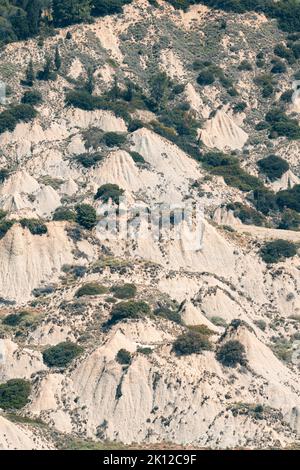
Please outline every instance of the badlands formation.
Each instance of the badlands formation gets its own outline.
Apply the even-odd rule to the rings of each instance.
[[[238,159],[240,169],[258,180],[274,194],[300,185],[300,141],[278,135],[270,139],[267,131],[257,129],[274,102],[299,122],[299,105],[289,110],[280,95],[290,89],[298,63],[287,64],[286,71],[278,77],[272,97],[262,97],[257,77],[270,72],[255,64],[262,40],[266,69],[270,65],[277,42],[285,43],[287,35],[278,29],[276,22],[254,13],[237,14],[215,11],[198,4],[184,13],[159,0],[157,8],[142,0],[126,5],[123,13],[59,30],[40,45],[38,39],[9,44],[1,52],[0,76],[9,86],[8,104],[19,102],[25,91],[21,83],[31,58],[37,70],[58,45],[62,64],[55,81],[36,81],[33,87],[43,95],[35,118],[0,134],[0,169],[10,169],[0,184],[1,223],[12,221],[9,229],[0,233],[0,387],[16,379],[30,384],[30,393],[24,407],[0,410],[0,449],[56,449],[87,441],[96,448],[102,442],[142,445],[167,442],[199,448],[287,448],[300,442],[300,397],[299,364],[294,358],[300,336],[300,266],[298,254],[268,265],[261,256],[261,248],[271,240],[287,240],[298,248],[300,232],[294,227],[282,228],[273,214],[261,213],[254,205],[251,188],[242,188],[201,160],[202,155],[223,154]],[[121,187],[130,207],[146,209],[155,205],[184,204],[187,200],[205,207],[198,249],[192,249],[189,228],[180,221],[180,238],[171,229],[157,238],[142,220],[137,229],[138,237],[120,239],[112,233],[54,216],[63,207],[73,214],[78,205],[87,204],[102,213],[114,206],[113,199],[103,202],[94,198],[98,188],[109,183]],[[151,95],[151,77],[164,72],[177,91],[168,104],[171,115],[173,108],[183,104],[197,124],[195,142],[201,159],[196,158],[176,140],[160,109],[130,108],[130,120],[114,109],[81,109],[64,101],[67,93],[85,83],[92,65],[95,96],[105,95],[117,84],[123,92],[129,80]],[[116,322],[109,321],[120,300],[113,289],[128,283],[136,286],[133,302],[147,302],[152,313]],[[173,345],[179,336],[198,329],[208,332],[210,347],[198,353],[177,355]],[[67,341],[77,345],[80,354],[63,367],[48,364],[44,352]],[[244,347],[246,362],[230,368],[218,360],[217,351],[229,341],[236,341]],[[289,167],[280,177],[268,179],[256,162],[274,153],[287,162]],[[197,80],[200,68],[210,59],[219,78],[206,85]],[[239,204],[260,215],[261,225],[240,216]],[[91,283],[103,287],[99,294],[78,296],[78,289]],[[114,145],[108,145],[102,137],[112,132],[126,137]],[[101,159],[93,165],[83,165],[81,156],[100,154]],[[128,364],[116,359],[120,350],[127,350]],[[231,76],[232,84],[225,87],[222,72]],[[28,221],[39,223],[43,230],[36,233]],[[226,28],[219,27],[225,18]]]

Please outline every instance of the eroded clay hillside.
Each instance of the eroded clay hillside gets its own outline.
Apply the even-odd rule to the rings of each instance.
[[[144,445],[164,442],[210,448],[250,448],[287,447],[298,441],[300,430],[300,392],[297,350],[300,337],[300,287],[298,247],[300,242],[299,164],[300,138],[297,82],[300,78],[300,36],[279,31],[276,21],[254,13],[239,14],[219,12],[199,4],[182,13],[166,3],[138,0],[124,7],[124,13],[61,29],[53,36],[9,44],[1,51],[0,77],[6,85],[7,99],[0,112],[0,389],[0,448],[39,449],[107,442]],[[187,223],[179,221],[180,237],[174,235],[174,224],[158,237],[148,231],[147,223],[132,213],[132,225],[138,236],[122,239],[96,225],[106,211],[116,208],[119,195],[126,196],[130,209],[140,210],[190,202],[204,207],[200,249],[192,249]],[[123,216],[121,209],[116,213],[120,224]]]

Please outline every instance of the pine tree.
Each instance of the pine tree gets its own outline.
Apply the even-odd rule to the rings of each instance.
[[[85,88],[91,94],[93,93],[95,86],[94,76],[94,72],[92,67],[89,67],[87,73],[88,76]]]
[[[53,21],[56,26],[64,26],[85,21],[90,18],[91,10],[91,0],[53,0]]]
[[[46,57],[43,70],[40,70],[37,75],[38,80],[42,80],[46,81],[51,80],[55,80],[56,78],[56,74],[53,70],[53,65],[52,60],[50,56],[46,56]]]
[[[25,82],[27,86],[33,86],[33,83],[35,79],[35,74],[33,64],[33,62],[31,58],[30,61],[26,70],[26,77]]]
[[[61,65],[62,63],[60,54],[58,46],[57,45],[55,52],[55,57],[54,61],[56,70],[59,71],[61,67]]]

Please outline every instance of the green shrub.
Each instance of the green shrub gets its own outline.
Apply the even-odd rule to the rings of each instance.
[[[125,134],[114,132],[108,132],[103,135],[103,141],[107,147],[119,147],[123,145],[126,141],[127,137],[127,135]]]
[[[161,317],[178,324],[182,324],[182,321],[181,316],[178,312],[166,307],[160,307],[156,309],[155,308],[154,314]]]
[[[75,294],[76,297],[89,296],[95,296],[102,295],[106,293],[107,293],[107,289],[105,286],[97,284],[98,283],[87,283],[77,290]]]
[[[282,94],[280,98],[280,102],[281,101],[285,103],[290,103],[292,99],[293,93],[294,95],[294,90],[288,90],[283,93]]]
[[[210,321],[216,326],[222,327],[226,327],[227,325],[227,323],[225,319],[219,316],[214,316],[210,318]]]
[[[234,216],[240,219],[244,224],[249,225],[263,226],[265,222],[265,218],[259,213],[256,210],[241,203],[233,203],[235,204],[231,204],[227,205],[227,209],[232,210],[233,210],[234,214]]]
[[[277,44],[274,49],[274,52],[277,56],[281,58],[286,59],[289,61],[293,59],[294,57],[294,55],[292,51],[287,47],[283,44]]]
[[[80,225],[89,230],[90,230],[96,226],[97,222],[97,215],[96,211],[91,205],[87,204],[81,204],[76,206],[76,222]]]
[[[67,105],[72,106],[79,109],[91,111],[97,109],[97,106],[98,102],[97,98],[91,95],[85,90],[71,90],[73,91],[69,91],[66,95],[66,99],[65,100]]]
[[[43,360],[45,364],[49,367],[54,367],[63,368],[69,365],[76,357],[82,353],[84,349],[76,344],[69,342],[63,342],[51,347],[46,349],[43,353]]]
[[[277,202],[275,193],[265,188],[260,188],[253,191],[253,203],[258,211],[262,212],[264,215],[268,215],[270,212],[279,210],[278,209]]]
[[[51,57],[47,56],[46,55],[44,66],[42,70],[38,71],[36,77],[38,80],[45,81],[56,80],[57,76],[57,74],[53,69],[53,62]]]
[[[137,353],[143,354],[147,356],[151,354],[152,354],[153,351],[152,348],[148,347],[138,347],[137,349]]]
[[[215,334],[215,333],[213,330],[209,329],[207,325],[201,324],[197,325],[189,325],[188,328],[191,331],[196,332],[209,337]]]
[[[267,326],[266,322],[263,320],[258,320],[254,321],[254,324],[263,331],[265,331]]]
[[[221,152],[210,152],[201,156],[201,160],[203,164],[209,171],[215,175],[222,176],[227,185],[238,188],[242,191],[249,191],[257,189],[262,187],[262,183],[257,177],[250,175],[239,166],[239,162],[237,158],[232,156],[227,155]]]
[[[189,355],[194,353],[199,354],[205,351],[209,351],[213,348],[207,336],[197,332],[193,331],[188,331],[178,337],[175,341],[173,345],[173,350],[178,356],[182,356]]]
[[[28,122],[32,120],[37,116],[37,112],[32,105],[28,104],[20,104],[14,106],[9,109],[9,113],[15,118],[17,122]]]
[[[245,102],[241,101],[241,102],[236,103],[233,108],[234,113],[241,113],[247,108],[247,104]]]
[[[252,71],[253,68],[250,62],[246,60],[243,60],[238,67],[238,70],[243,71]]]
[[[274,78],[269,74],[263,74],[259,76],[258,76],[254,79],[254,83],[261,88],[261,90],[263,98],[267,98],[271,96],[273,94],[274,90]]]
[[[284,362],[288,363],[291,362],[293,351],[293,347],[292,343],[285,339],[281,338],[276,338],[272,337],[273,344],[269,345],[271,349],[277,358]]]
[[[262,258],[265,263],[277,263],[284,260],[288,258],[294,257],[297,253],[297,246],[293,243],[286,240],[274,240],[276,241],[266,242],[260,250],[260,254]]]
[[[117,354],[116,357],[117,362],[122,365],[130,365],[132,360],[132,357],[130,352],[125,349],[120,349]]]
[[[100,199],[102,202],[106,203],[111,199],[113,203],[118,204],[119,202],[120,197],[124,194],[124,190],[120,188],[119,189],[119,185],[107,183],[109,184],[105,184],[98,188],[97,192],[94,198],[96,200]]]
[[[0,221],[6,217],[7,213],[7,212],[1,209],[0,210]]]
[[[25,312],[13,313],[8,315],[2,320],[2,324],[6,325],[7,326],[14,327],[19,325],[25,321],[27,316],[28,318],[30,315],[28,312],[24,311]]]
[[[2,133],[6,131],[13,131],[15,128],[17,124],[17,120],[16,119],[11,113],[7,111],[2,111],[4,112],[0,113],[0,133]]]
[[[42,96],[40,92],[36,90],[33,90],[25,92],[21,100],[21,101],[23,104],[36,105],[40,104],[42,101]]]
[[[276,202],[281,210],[286,208],[294,210],[298,212],[300,212],[300,185],[295,185],[294,187],[287,190],[283,190],[278,192],[276,198]]]
[[[90,168],[94,166],[98,163],[103,160],[103,156],[98,152],[93,152],[95,153],[84,153],[76,156],[75,159],[78,163],[79,163],[85,168]]]
[[[5,410],[14,409],[20,409],[24,407],[28,402],[29,396],[31,392],[31,384],[27,380],[19,379],[12,379],[0,385],[0,408]]]
[[[283,213],[280,221],[278,225],[279,230],[280,229],[287,230],[299,230],[300,224],[300,214],[297,212],[291,209],[285,209]]]
[[[125,284],[123,285],[114,286],[109,290],[111,290],[116,298],[121,299],[129,299],[135,297],[137,290],[136,286],[133,284]]]
[[[13,220],[1,220],[0,223],[0,241],[3,238],[10,229],[13,226],[14,222]]]
[[[202,70],[198,76],[197,79],[197,83],[201,86],[205,86],[213,84],[215,81],[215,77],[212,71],[208,70]]]
[[[48,231],[47,226],[43,223],[36,219],[22,219],[21,218],[20,223],[23,228],[28,228],[33,235],[42,235],[47,233]]]
[[[142,301],[130,301],[126,302],[121,302],[115,305],[112,310],[111,314],[111,318],[108,324],[114,324],[118,322],[122,321],[126,319],[135,319],[142,318],[150,314],[151,311],[149,306],[146,302]]]
[[[223,365],[227,367],[235,367],[239,364],[245,366],[247,362],[245,352],[245,348],[239,341],[235,340],[229,340],[220,347],[217,352],[216,355],[217,360]]]
[[[138,164],[139,166],[139,164],[143,165],[147,163],[146,162],[143,157],[142,155],[137,152],[133,151],[131,151],[129,152],[134,162]]]
[[[285,160],[280,157],[276,155],[271,155],[267,157],[262,159],[257,162],[259,169],[267,176],[270,181],[274,181],[277,179],[281,178],[281,176],[289,169],[289,165]]]
[[[289,139],[296,140],[300,139],[300,127],[298,121],[287,116],[282,110],[277,108],[273,108],[272,110],[267,113],[265,119],[269,123],[271,127],[272,133],[274,137],[283,136],[287,137]]]
[[[271,62],[273,62],[273,66],[271,69],[271,73],[276,74],[281,74],[286,72],[287,70],[287,68],[284,62],[278,59],[275,59]]]
[[[75,221],[76,219],[76,213],[72,209],[65,207],[60,207],[56,209],[53,215],[53,220],[56,221]]]
[[[0,169],[0,183],[3,183],[8,177],[10,172],[9,171],[7,168],[4,168]]]

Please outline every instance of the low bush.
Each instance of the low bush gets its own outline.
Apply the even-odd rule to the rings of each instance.
[[[75,157],[75,161],[76,161],[81,164],[84,168],[89,168],[93,167],[98,163],[103,160],[103,154],[102,156],[99,152],[95,152],[93,153],[85,153],[78,155]]]
[[[294,90],[288,90],[283,93],[282,94],[280,98],[280,102],[281,101],[285,103],[290,103],[292,99],[293,93],[294,95]]]
[[[107,293],[107,289],[105,286],[97,284],[98,283],[87,283],[77,290],[75,294],[76,297],[89,296],[94,296],[103,295]]]
[[[216,326],[222,327],[226,327],[227,325],[227,323],[225,319],[219,316],[214,316],[210,318],[210,321]]]
[[[181,316],[178,312],[166,307],[160,307],[156,309],[155,308],[154,314],[161,317],[178,324],[182,324],[182,321]]]
[[[0,220],[0,241],[3,238],[10,229],[13,226],[14,222],[13,220]]]
[[[247,104],[245,102],[241,101],[241,102],[236,103],[233,108],[234,113],[241,113],[247,108]]]
[[[134,162],[139,165],[143,165],[147,163],[146,162],[142,156],[142,155],[137,152],[133,151],[131,151],[129,152]]]
[[[10,173],[8,169],[6,168],[1,168],[0,171],[0,184],[4,182],[8,177]]]
[[[151,309],[147,303],[143,301],[130,301],[126,302],[121,302],[115,305],[112,310],[111,315],[111,319],[109,320],[109,324],[114,324],[118,322],[122,321],[126,319],[135,319],[142,318],[151,313]]]
[[[119,147],[123,145],[126,142],[127,136],[126,134],[114,132],[109,132],[104,134],[102,139],[106,146],[111,147]]]
[[[271,69],[271,73],[276,74],[281,74],[286,72],[287,70],[287,68],[285,64],[282,60],[278,59],[273,59],[273,66]]]
[[[33,235],[42,235],[47,233],[48,231],[47,226],[43,223],[41,222],[37,219],[22,219],[21,218],[20,223],[23,228],[28,228]]]
[[[273,192],[265,188],[260,188],[255,190],[254,190],[252,195],[253,203],[257,210],[262,213],[262,214],[267,215],[273,211],[277,211],[278,210],[277,199],[276,194]]]
[[[243,71],[252,71],[253,68],[250,62],[246,60],[244,60],[239,64],[238,69],[238,70]]]
[[[215,175],[222,176],[226,184],[230,186],[235,187],[245,192],[254,190],[262,187],[263,185],[261,181],[256,177],[249,174],[241,168],[240,169],[238,158],[218,152],[210,152],[201,156],[201,160],[203,164],[211,173]]]
[[[234,214],[234,216],[238,218],[246,225],[250,225],[263,226],[265,222],[265,218],[259,213],[254,209],[241,203],[236,203],[232,204],[228,204],[227,207],[228,210],[233,210]]]
[[[24,311],[25,312],[13,313],[8,315],[2,320],[2,324],[12,327],[18,326],[23,323],[25,322],[26,324],[26,318],[30,317],[30,315],[28,312]]]
[[[291,209],[285,209],[281,217],[281,219],[278,225],[279,230],[280,229],[287,230],[299,230],[300,226],[300,214],[297,212]]]
[[[138,347],[137,349],[137,353],[139,353],[147,356],[151,354],[152,354],[153,350],[152,348],[148,347]]]
[[[53,220],[56,221],[75,221],[76,219],[76,215],[75,211],[69,208],[65,207],[60,207],[56,209],[53,215]]]
[[[276,155],[270,155],[267,157],[262,159],[257,162],[259,168],[268,178],[272,182],[279,178],[289,169],[289,165],[287,161]]]
[[[109,184],[105,184],[98,188],[97,192],[94,198],[96,200],[100,199],[102,202],[107,203],[110,199],[114,203],[118,205],[120,197],[124,194],[124,190],[122,189],[117,185],[108,183]]]
[[[136,286],[133,284],[128,283],[128,284],[114,286],[109,290],[114,293],[114,297],[115,297],[119,299],[130,299],[134,297],[135,297],[137,290]]]
[[[23,104],[36,105],[40,104],[42,101],[42,96],[40,92],[36,90],[31,90],[26,92],[25,92],[21,100],[21,101]]]
[[[122,365],[130,365],[132,360],[132,357],[130,352],[125,349],[120,349],[117,354],[116,357],[117,362]]]
[[[52,367],[63,368],[67,366],[78,356],[82,353],[84,349],[76,344],[69,342],[63,342],[51,347],[46,349],[43,353],[43,361],[48,367]]]
[[[28,122],[32,120],[37,116],[37,112],[34,108],[34,107],[29,104],[18,104],[20,105],[16,105],[9,109],[9,113],[15,118],[17,122]]]
[[[215,332],[209,328],[207,327],[209,326],[202,324],[198,324],[200,325],[192,325],[188,326],[189,330],[192,331],[196,332],[209,337],[216,333]]]
[[[199,354],[205,351],[209,351],[213,348],[207,336],[195,331],[188,331],[178,337],[175,341],[173,345],[173,350],[178,356],[182,356],[189,355],[194,353]]]
[[[66,104],[70,106],[75,106],[73,107],[89,111],[97,109],[98,100],[97,98],[93,96],[85,90],[72,90],[67,93],[66,98]]]
[[[245,348],[239,341],[235,340],[229,340],[220,347],[217,352],[216,355],[217,360],[223,365],[227,367],[235,367],[239,364],[243,366],[247,365],[247,361],[245,352]]]
[[[261,257],[265,263],[277,263],[284,260],[288,258],[294,257],[297,253],[297,246],[293,243],[286,240],[275,240],[270,242],[266,242],[260,250]]]
[[[258,76],[254,79],[254,83],[261,88],[261,93],[263,98],[267,98],[271,96],[273,94],[274,90],[275,83],[276,83],[272,75],[268,74],[263,74]]]
[[[267,326],[266,322],[263,320],[255,320],[254,323],[257,327],[263,331],[265,331]]]
[[[29,381],[21,379],[12,379],[0,385],[0,408],[5,409],[3,410],[15,409],[17,410],[23,408],[28,402],[29,396],[31,392],[31,385]]]
[[[76,206],[76,222],[83,227],[89,230],[90,230],[96,226],[97,222],[97,215],[96,211],[91,205],[87,204],[81,204]]]
[[[270,136],[274,138],[282,136],[292,140],[296,140],[300,139],[300,127],[298,121],[287,116],[281,109],[277,108],[273,108],[272,110],[267,113],[265,118],[266,122],[270,124],[271,128],[271,132]]]
[[[3,111],[0,115],[0,133],[7,131],[13,131],[19,122],[28,122],[35,118],[37,114],[36,110],[29,104],[19,104],[21,105],[16,105],[7,110]]]
[[[202,70],[198,76],[197,79],[197,83],[201,86],[205,86],[213,84],[215,81],[215,77],[213,73],[209,70]]]
[[[300,185],[295,185],[294,187],[286,190],[279,191],[277,194],[276,199],[276,203],[278,204],[279,208],[283,210],[284,209],[286,208],[294,210],[298,212],[300,212]]]

